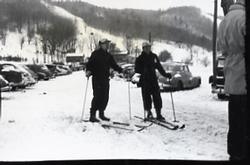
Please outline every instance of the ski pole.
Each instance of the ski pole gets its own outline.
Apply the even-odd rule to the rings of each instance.
[[[130,121],[132,117],[131,116],[131,100],[130,87],[130,82],[128,79],[128,93],[129,107],[129,115]]]
[[[84,99],[82,112],[81,121],[83,120],[85,108],[86,101],[87,93],[88,85],[89,81],[89,77],[88,76],[87,81],[85,91]]]
[[[172,105],[173,114],[174,118],[174,122],[178,122],[176,119],[175,111],[174,104],[173,97],[171,89],[170,88],[170,93]],[[169,80],[169,84],[171,84],[170,79]]]
[[[2,88],[0,83],[0,120],[1,122],[2,110],[2,93],[1,88]]]

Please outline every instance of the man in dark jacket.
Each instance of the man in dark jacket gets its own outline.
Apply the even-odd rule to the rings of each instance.
[[[105,116],[104,113],[105,110],[109,99],[109,84],[110,68],[113,68],[115,71],[122,72],[122,68],[118,66],[112,56],[107,50],[108,50],[110,41],[106,39],[103,39],[99,41],[99,45],[100,47],[92,53],[86,66],[86,76],[89,77],[92,75],[92,79],[93,97],[90,110],[90,119],[88,119],[92,122],[99,122],[99,121],[96,117],[96,111],[99,110],[99,118],[102,120],[109,121],[110,119]]]
[[[140,56],[136,59],[135,68],[135,74],[133,78],[136,83],[138,76],[139,78],[139,83],[141,87],[144,109],[146,113],[147,111],[147,118],[152,118],[153,116],[151,111],[152,105],[152,97],[153,99],[154,107],[156,111],[156,118],[159,120],[165,120],[165,119],[161,114],[162,105],[162,101],[160,93],[160,89],[158,84],[158,80],[156,74],[156,68],[164,77],[168,78],[172,78],[170,73],[166,73],[161,64],[156,54],[152,53],[151,50],[151,44],[147,42],[144,42],[142,46],[143,50],[143,51]]]

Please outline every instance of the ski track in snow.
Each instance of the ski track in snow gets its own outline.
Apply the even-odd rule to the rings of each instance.
[[[186,125],[186,129],[173,131],[154,125],[141,132],[130,132],[112,129],[108,130],[103,128],[98,124],[79,122],[81,116],[83,105],[83,99],[86,82],[83,72],[81,71],[68,76],[58,77],[49,81],[41,81],[33,87],[24,91],[10,92],[4,92],[2,120],[0,122],[0,161],[61,160],[104,159],[167,159],[210,160],[224,160],[228,159],[226,151],[227,115],[227,102],[219,101],[210,93],[209,84],[202,84],[201,87],[191,90],[173,92],[177,120],[183,121]],[[106,113],[110,117],[115,121],[129,122],[128,95],[128,83],[121,80],[111,80],[110,98]],[[136,115],[143,116],[142,102],[140,89],[131,84],[131,93],[132,115]],[[167,119],[172,120],[172,114],[170,94],[167,92],[162,93],[163,103],[163,108],[162,113]],[[89,83],[85,114],[86,120],[89,116],[89,110],[92,94],[91,83]],[[134,118],[132,122],[138,121]],[[85,132],[82,131],[86,128]]]

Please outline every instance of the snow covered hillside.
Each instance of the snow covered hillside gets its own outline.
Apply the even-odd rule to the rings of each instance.
[[[24,58],[27,58],[28,62],[32,62],[38,58],[39,58],[39,61],[43,61],[43,55],[41,51],[42,49],[42,45],[40,41],[39,43],[39,37],[40,36],[36,35],[37,45],[37,47],[35,43],[35,39],[32,40],[30,44],[28,44],[27,33],[27,31],[23,29],[21,33],[16,32],[12,32],[8,31],[6,37],[6,42],[3,46],[2,42],[0,42],[0,55],[3,56],[16,56]],[[24,38],[24,43],[21,49],[21,42]]]
[[[110,129],[110,130],[102,128],[99,124],[85,123],[79,123],[83,106],[83,100],[86,83],[86,79],[82,71],[73,73],[72,75],[60,77],[49,81],[41,81],[35,86],[24,91],[8,92],[3,92],[3,107],[2,118],[0,122],[0,161],[23,161],[46,160],[64,160],[105,159],[177,159],[200,160],[227,160],[228,156],[226,150],[226,138],[228,126],[227,121],[227,101],[218,101],[215,96],[211,94],[209,85],[207,79],[210,68],[200,68],[191,68],[191,72],[196,70],[196,74],[202,73],[202,83],[201,87],[195,89],[176,92],[173,93],[174,100],[177,119],[185,123],[187,128],[181,130],[173,131],[154,125],[140,132],[131,132],[122,130]],[[127,82],[115,80],[111,80],[110,99],[106,113],[113,121],[132,122],[139,122],[134,118],[129,121],[128,96],[128,86]],[[136,115],[143,116],[143,109],[140,89],[131,84],[131,92],[132,116]],[[173,120],[170,94],[167,92],[161,94],[163,101],[163,115],[169,120]],[[89,110],[92,94],[91,83],[89,83],[86,106],[84,117],[89,118]]]
[[[60,7],[55,6],[51,6],[47,4],[51,11],[52,12],[56,14],[73,20],[76,22],[76,26],[78,30],[78,34],[77,38],[78,40],[77,49],[77,53],[82,52],[87,56],[91,55],[91,51],[90,46],[92,41],[92,37],[93,37],[98,40],[102,38],[106,38],[110,39],[113,43],[115,43],[118,48],[122,50],[126,50],[124,43],[124,36],[116,36],[104,31],[99,30],[91,27],[86,24],[82,18],[73,15],[64,9]],[[154,40],[152,49],[155,53],[159,54],[159,53],[164,50],[168,50],[172,55],[174,61],[183,61],[188,58],[189,58],[190,54],[190,51],[185,44],[182,44],[180,48],[175,42],[161,41]],[[211,61],[212,57],[211,52],[209,52],[199,47],[195,46],[194,45],[193,50],[197,56],[198,55],[200,56],[196,58],[200,60],[206,57]],[[142,42],[146,41],[145,40],[133,38],[132,41],[134,45],[141,49]],[[93,36],[90,36],[92,32]],[[196,62],[198,61],[194,61],[194,63]]]
[[[77,35],[76,54],[83,54],[88,57],[91,53],[91,49],[94,40],[98,40],[105,37],[111,40],[121,50],[126,50],[124,43],[124,36],[116,36],[104,31],[99,30],[91,27],[86,24],[83,19],[80,18],[73,15],[67,11],[59,7],[49,5],[44,2],[44,4],[49,8],[52,13],[68,18],[72,19],[75,23],[77,28]],[[28,62],[34,62],[38,58],[38,62],[43,62],[44,56],[42,52],[42,44],[38,35],[32,40],[29,45],[27,41],[27,33],[24,27],[21,34],[16,32],[7,32],[6,42],[5,46],[0,43],[0,54],[3,56],[7,56],[9,55],[22,57],[28,59]],[[172,42],[164,41],[160,41],[154,40],[153,46],[152,48],[154,52],[158,54],[164,50],[168,50],[172,55],[174,61],[185,61],[190,55],[190,49],[186,45],[182,44],[182,45]],[[193,63],[200,63],[202,59],[207,58],[211,64],[212,58],[211,53],[197,46],[193,46],[192,50],[197,57],[196,58],[197,60]],[[132,41],[134,46],[138,46],[141,50],[141,45],[145,40],[133,38]],[[24,39],[24,44],[22,50],[20,44],[22,39]],[[46,54],[46,59],[48,60],[50,59]],[[37,42],[37,47],[36,44],[36,40]]]

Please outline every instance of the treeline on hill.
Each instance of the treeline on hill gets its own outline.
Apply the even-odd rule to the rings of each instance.
[[[0,0],[0,40],[4,46],[6,38],[7,31],[11,31],[13,32],[18,31],[20,34],[25,28],[27,31],[27,36],[29,45],[32,40],[37,44],[37,39],[34,34],[38,34],[41,36],[41,40],[43,44],[43,52],[49,54],[54,55],[56,50],[67,50],[74,47],[75,36],[76,30],[74,23],[70,20],[52,14],[47,7],[38,0]],[[24,40],[20,41],[21,49]]]
[[[54,4],[59,6],[84,19],[85,22],[89,25],[96,28],[107,31],[113,34],[130,36],[131,37],[148,39],[149,32],[151,32],[153,38],[158,39],[168,40],[185,43],[191,45],[198,45],[203,47],[211,51],[212,46],[211,42],[212,30],[212,21],[202,15],[200,9],[193,7],[182,7],[172,8],[168,10],[160,10],[156,11],[150,10],[124,9],[122,10],[99,7],[77,0],[66,1],[58,0],[53,2]]]

